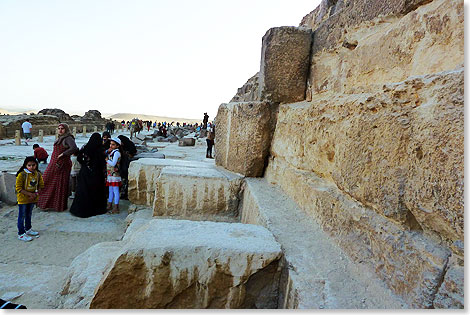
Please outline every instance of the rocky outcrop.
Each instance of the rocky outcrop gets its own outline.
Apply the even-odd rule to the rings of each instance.
[[[270,233],[264,228],[253,225],[187,221],[183,220],[152,220],[133,232],[132,236],[121,242],[98,244],[76,258],[72,264],[63,289],[63,306],[69,308],[125,308],[130,309],[157,308],[277,308],[278,302],[277,298],[280,273],[278,266],[281,255],[281,248]]]
[[[101,113],[97,110],[88,110],[81,119],[83,121],[102,121],[106,119],[102,118]]]
[[[49,115],[56,116],[59,120],[61,122],[66,122],[73,121],[73,120],[70,115],[63,111],[63,110],[55,108],[56,109],[44,109],[39,111],[38,114],[39,115]]]

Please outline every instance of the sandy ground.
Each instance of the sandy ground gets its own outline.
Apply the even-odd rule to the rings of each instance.
[[[72,216],[68,211],[60,213],[43,211],[37,208],[33,210],[32,224],[34,229],[40,231],[40,237],[30,242],[23,242],[17,239],[17,229],[16,225],[18,206],[3,206],[0,210],[0,298],[23,304],[32,309],[49,309],[58,307],[58,297],[60,293],[67,268],[77,256],[93,245],[102,242],[120,240],[125,232],[126,226],[125,218],[128,214],[129,202],[122,200],[120,204],[121,213],[116,215],[106,214],[85,219]],[[204,139],[199,139],[194,147],[180,147],[175,143],[151,143],[149,147],[156,148],[168,158],[184,159],[214,164],[214,160],[205,158],[206,143]],[[33,139],[30,146],[15,146],[13,140],[0,140],[0,170],[16,172],[21,165],[25,156],[32,154],[32,145],[38,139]],[[40,143],[51,155],[54,136],[44,137],[44,143]],[[86,136],[77,135],[76,143],[80,147],[87,142],[91,133]]]

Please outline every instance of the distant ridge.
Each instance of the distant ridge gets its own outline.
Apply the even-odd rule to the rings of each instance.
[[[122,120],[129,121],[136,117],[142,120],[148,120],[160,122],[166,121],[167,122],[177,122],[184,123],[182,122],[191,123],[202,123],[203,117],[203,115],[201,115],[201,119],[180,118],[160,116],[140,114],[128,113],[118,113],[116,114],[104,114],[102,115],[106,118],[111,118],[115,120],[121,121]]]

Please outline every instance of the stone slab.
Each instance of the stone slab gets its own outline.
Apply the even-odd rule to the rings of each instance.
[[[187,221],[183,220],[151,220],[122,242],[104,243],[96,245],[75,259],[70,268],[64,285],[63,296],[63,305],[68,308],[125,308],[130,309],[149,308],[277,308],[278,283],[280,274],[278,264],[282,254],[280,247],[270,232],[262,227],[253,225]]]

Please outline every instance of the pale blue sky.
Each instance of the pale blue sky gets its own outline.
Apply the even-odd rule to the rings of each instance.
[[[213,119],[220,104],[229,101],[236,92],[259,68],[262,37],[269,28],[279,26],[298,26],[303,16],[316,8],[321,0],[251,0],[223,1],[202,0],[196,1],[116,0],[1,0],[0,8],[0,108],[24,110],[28,109],[61,108],[70,113],[82,113],[90,109],[97,109],[104,113],[130,112],[199,119],[206,110]]]

